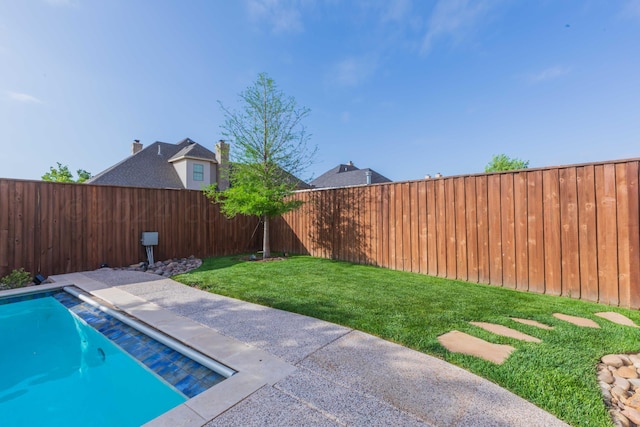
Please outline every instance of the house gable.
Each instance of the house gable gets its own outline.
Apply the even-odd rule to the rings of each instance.
[[[191,140],[187,138],[175,144],[171,144],[159,141],[141,149],[139,142],[134,142],[133,150],[135,153],[115,165],[96,175],[85,182],[90,184],[113,185],[152,188],[200,189],[204,186],[216,182],[217,176],[216,170],[217,162],[214,153]],[[203,182],[193,180],[194,165],[203,165]]]

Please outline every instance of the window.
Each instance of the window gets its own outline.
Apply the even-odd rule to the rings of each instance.
[[[196,181],[203,181],[204,179],[204,166],[201,164],[194,164],[193,167],[193,180]]]

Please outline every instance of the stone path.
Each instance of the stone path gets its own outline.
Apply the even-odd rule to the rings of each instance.
[[[534,326],[543,329],[550,330],[555,329],[551,326],[538,322],[534,320],[517,318],[511,318],[511,320],[513,320],[517,322],[531,326]]]
[[[573,324],[577,326],[586,327],[597,328],[601,326],[594,321],[590,319],[574,316],[567,315],[559,313],[553,313],[553,316],[559,319]]]
[[[625,316],[618,313],[612,312],[601,312],[599,313],[595,313],[595,315],[621,325],[634,327],[638,328],[639,326],[635,324],[635,323]]]
[[[538,343],[542,341],[535,337],[528,335],[516,330],[500,325],[490,323],[482,322],[470,322],[470,324],[474,325],[493,333],[499,335],[516,339],[529,342],[534,342]]]
[[[452,331],[439,337],[439,342],[448,350],[455,353],[461,353],[482,358],[497,364],[502,364],[515,348],[507,345],[495,344],[468,334],[457,331]],[[472,324],[494,334],[527,342],[540,343],[540,339],[505,326],[486,322],[468,322]],[[580,327],[600,328],[600,325],[591,319],[559,313],[552,313],[554,317]],[[601,312],[594,315],[620,325],[639,328],[632,320],[621,314],[613,312]],[[553,327],[531,319],[511,318],[513,321],[546,330],[553,330]]]
[[[621,427],[640,427],[640,354],[632,355],[605,355],[598,366],[598,380],[605,401],[615,425]],[[502,364],[516,348],[512,346],[492,343],[465,333],[454,330],[438,337],[439,342],[449,351],[478,357],[496,364]],[[527,342],[540,343],[540,339],[505,326],[486,322],[468,322],[471,324],[494,334]],[[591,319],[558,313],[553,313],[553,317],[579,327],[600,328],[600,325]],[[627,327],[640,328],[637,324],[622,314],[611,312],[600,312],[595,315],[608,321]],[[531,319],[511,318],[512,321],[546,330],[552,330],[555,328]]]
[[[515,348],[511,346],[491,343],[476,337],[454,330],[437,338],[441,344],[450,351],[479,357],[497,364],[502,364]]]

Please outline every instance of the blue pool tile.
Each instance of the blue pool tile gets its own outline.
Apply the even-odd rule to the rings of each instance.
[[[50,296],[53,297],[78,317],[109,339],[122,349],[145,365],[189,398],[193,397],[225,379],[223,376],[209,369],[135,329],[66,292],[53,290],[45,292],[0,299],[0,305]]]

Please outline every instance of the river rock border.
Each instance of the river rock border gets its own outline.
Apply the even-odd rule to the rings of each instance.
[[[611,354],[603,357],[597,367],[597,377],[605,403],[608,407],[614,425],[621,427],[640,427],[640,354]]]
[[[174,258],[163,261],[158,261],[150,265],[145,262],[131,265],[127,267],[117,268],[115,269],[133,271],[142,271],[155,274],[166,277],[169,277],[187,272],[196,269],[202,265],[202,260],[197,258],[196,259],[193,255],[187,258]]]

